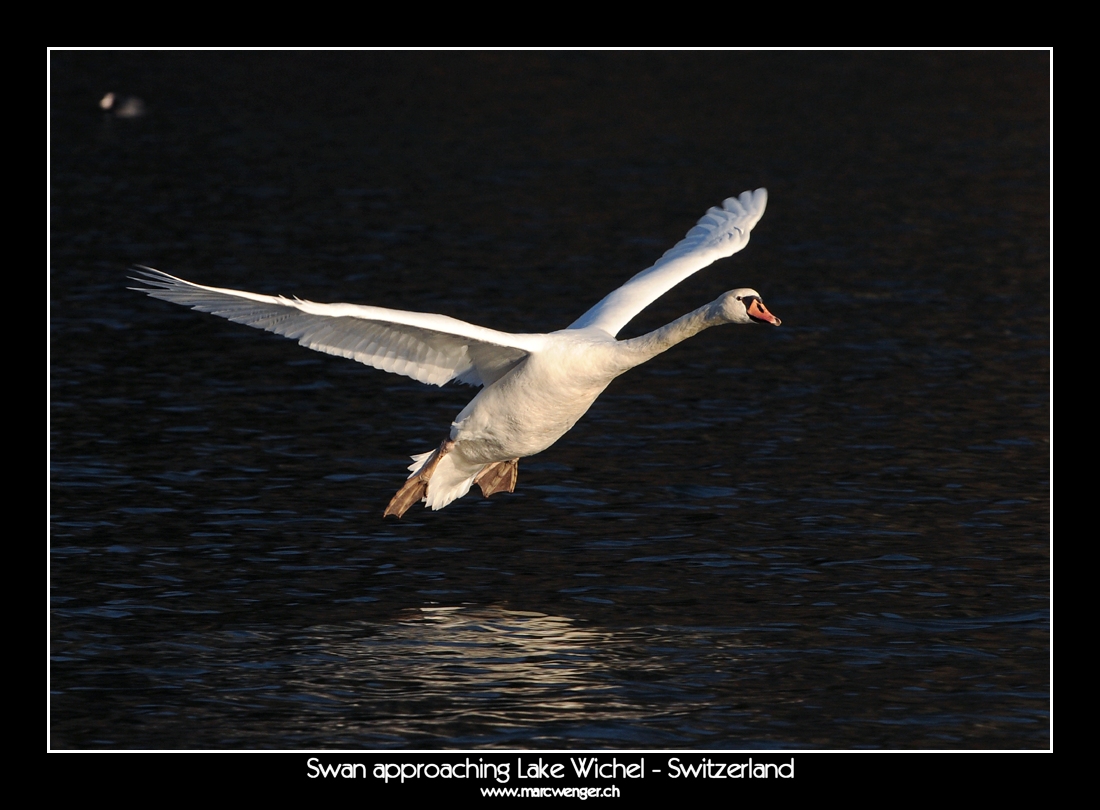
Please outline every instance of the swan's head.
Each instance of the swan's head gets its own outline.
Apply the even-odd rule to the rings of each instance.
[[[741,288],[727,292],[714,302],[716,315],[724,321],[734,323],[767,323],[777,326],[781,324],[781,320],[770,313],[763,303],[759,294],[754,290],[747,288]]]

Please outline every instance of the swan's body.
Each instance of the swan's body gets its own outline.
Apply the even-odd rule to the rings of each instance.
[[[651,333],[628,340],[616,340],[618,331],[656,298],[698,270],[743,248],[766,206],[766,190],[760,189],[725,200],[722,208],[712,208],[687,235],[653,265],[604,298],[566,329],[547,334],[512,334],[480,327],[446,316],[346,304],[325,304],[198,285],[149,268],[141,268],[147,294],[299,340],[301,345],[437,385],[455,380],[484,387],[454,420],[448,439],[436,450],[414,456],[409,478],[385,511],[399,517],[419,499],[435,510],[466,494],[475,482],[486,495],[514,489],[518,459],[544,451],[570,430],[614,378],[706,328],[723,323],[781,322],[767,311],[755,290],[739,288]]]

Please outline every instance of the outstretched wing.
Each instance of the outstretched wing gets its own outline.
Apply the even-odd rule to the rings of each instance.
[[[326,304],[199,285],[147,267],[139,267],[137,280],[148,286],[132,288],[148,295],[291,338],[311,349],[356,360],[370,366],[440,386],[453,379],[473,385],[489,385],[542,345],[542,335],[517,335],[484,328],[446,316],[348,304]]]
[[[712,206],[683,239],[670,249],[652,266],[636,275],[585,313],[568,328],[573,329],[596,327],[614,335],[640,312],[659,297],[691,275],[721,258],[727,257],[743,249],[749,240],[750,232],[763,215],[767,200],[767,189],[762,188],[725,199],[721,208]]]

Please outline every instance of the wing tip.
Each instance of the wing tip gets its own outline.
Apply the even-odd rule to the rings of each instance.
[[[750,215],[754,214],[761,215],[766,207],[768,193],[766,188],[761,187],[754,190],[747,190],[734,197],[730,197],[724,200],[721,208],[712,209],[721,213],[722,211]]]
[[[128,276],[128,280],[143,284],[151,285],[151,287],[129,287],[129,289],[141,292],[150,293],[160,290],[183,286],[190,287],[197,286],[192,283],[167,273],[148,266],[136,264],[131,266],[130,272],[136,274]]]

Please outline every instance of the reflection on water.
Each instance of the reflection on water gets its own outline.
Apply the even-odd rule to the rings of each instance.
[[[55,673],[82,659],[88,680],[54,695],[61,719],[74,699],[101,706],[107,728],[116,719],[128,745],[140,747],[773,747],[791,744],[792,729],[799,730],[801,746],[856,744],[889,746],[899,733],[923,746],[949,746],[975,740],[995,740],[1009,728],[1043,734],[1042,696],[1023,691],[1012,670],[1021,653],[992,653],[987,646],[1007,624],[1023,645],[1046,634],[1045,612],[1000,617],[914,622],[893,615],[871,616],[817,629],[779,623],[744,627],[660,626],[612,631],[558,616],[494,608],[434,607],[411,611],[389,622],[317,626],[294,632],[260,629],[238,632],[185,633],[128,650],[104,640],[55,656]],[[87,735],[66,719],[54,725],[54,734],[81,746],[118,745],[122,740]],[[973,680],[974,665],[990,669],[990,677]],[[159,700],[164,689],[182,699]],[[1003,716],[990,718],[992,704]]]
[[[331,664],[319,670],[311,666],[298,667],[301,690],[320,698],[335,690],[346,697],[337,703],[359,720],[341,719],[330,731],[361,744],[364,738],[377,744],[412,743],[449,739],[459,744],[517,745],[540,740],[539,726],[549,720],[567,725],[602,724],[613,726],[647,715],[646,708],[622,698],[612,673],[621,666],[623,640],[605,632],[583,628],[567,618],[524,612],[485,609],[427,608],[384,627],[320,628],[309,638]]]

